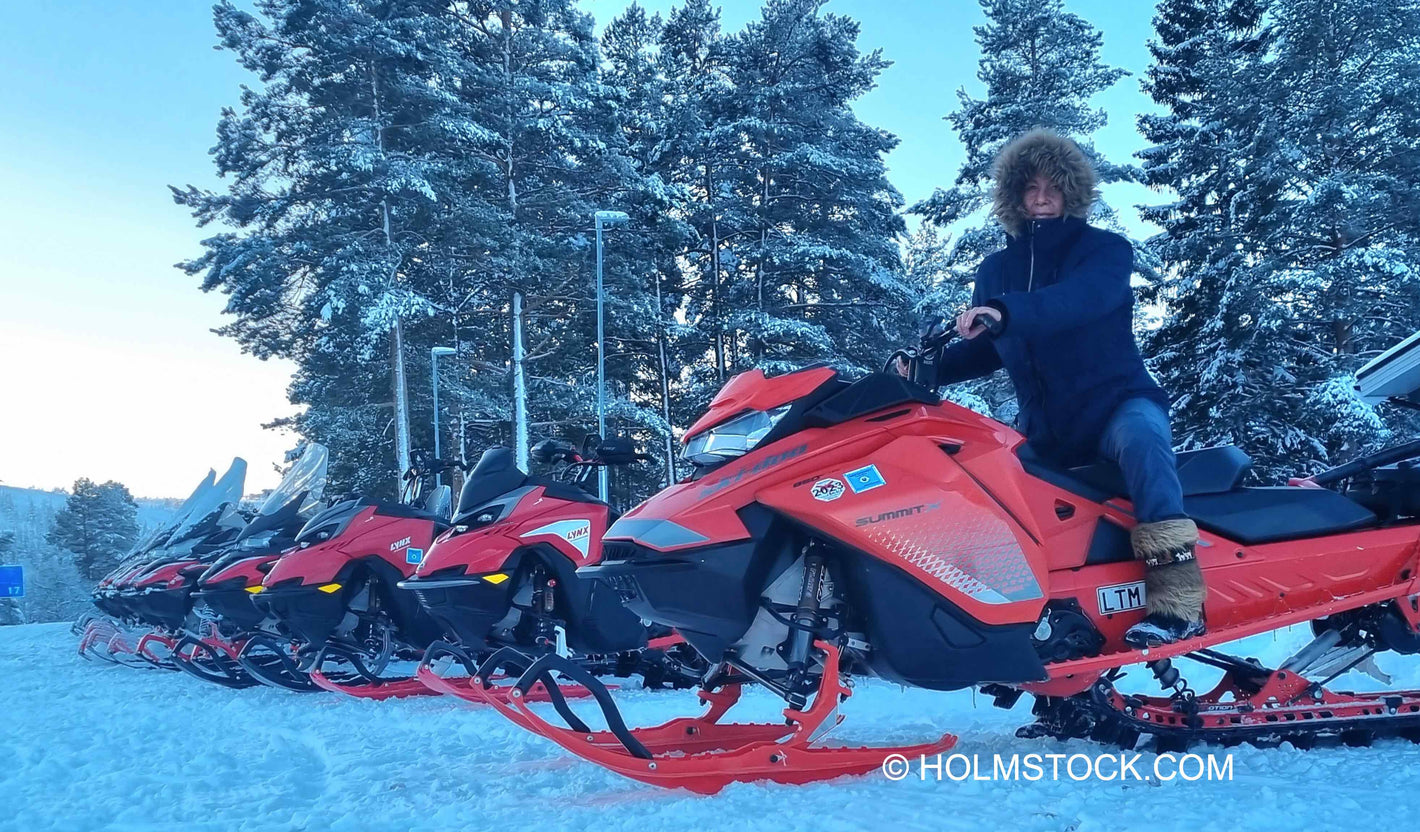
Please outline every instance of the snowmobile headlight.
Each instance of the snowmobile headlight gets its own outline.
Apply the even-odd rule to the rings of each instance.
[[[752,450],[788,412],[792,405],[784,405],[767,411],[755,411],[744,414],[700,433],[690,438],[681,454],[682,458],[697,465],[714,465],[745,454]]]

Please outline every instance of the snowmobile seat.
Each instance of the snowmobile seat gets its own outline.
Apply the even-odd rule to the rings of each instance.
[[[425,514],[440,523],[447,524],[451,518],[452,500],[452,492],[450,486],[440,485],[431,492],[424,501],[422,509]]]
[[[1273,487],[1241,488],[1223,493],[1185,496],[1184,510],[1202,528],[1244,545],[1250,545],[1344,533],[1376,524],[1379,520],[1370,510],[1342,494],[1329,489],[1283,486]]]
[[[1250,458],[1236,446],[1226,445],[1176,453],[1176,464],[1184,496],[1194,496],[1227,492],[1236,488],[1251,467]],[[1021,446],[1017,454],[1025,470],[1032,475],[1096,502],[1129,495],[1118,464],[1103,460],[1087,465],[1068,468],[1058,468],[1050,465],[1034,453],[1027,444]]]

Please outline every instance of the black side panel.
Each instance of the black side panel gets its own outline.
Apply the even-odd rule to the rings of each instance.
[[[504,618],[510,610],[513,596],[519,581],[511,580],[495,585],[480,581],[462,586],[417,589],[409,594],[417,597],[421,605],[444,629],[446,634],[466,647],[478,651],[488,647],[488,638],[494,625]],[[431,580],[443,578],[462,577],[462,567],[454,567],[444,572],[427,576]],[[516,552],[505,566],[510,573],[516,574],[520,556]]]
[[[804,414],[804,427],[826,427],[846,422],[864,415],[902,404],[920,404],[935,405],[940,404],[940,398],[928,390],[896,374],[871,373],[829,397]]]
[[[575,565],[549,545],[539,544],[542,560],[550,566],[558,581],[555,616],[566,622],[568,646],[575,650],[586,653],[608,653],[638,649],[646,645],[646,632],[638,616],[623,606],[617,593],[609,587],[578,577]]]
[[[1085,561],[1086,566],[1109,563],[1128,562],[1134,559],[1129,532],[1121,527],[1101,518],[1097,523]]]
[[[746,632],[758,611],[760,594],[793,560],[781,528],[775,526],[768,511],[752,505],[739,514],[752,536],[748,541],[686,552],[664,553],[621,541],[606,550],[607,557],[616,559],[579,570],[579,576],[590,577],[615,589],[628,609],[637,615],[677,629],[701,654],[715,661]]]
[[[376,579],[376,590],[381,596],[381,602],[390,613],[401,638],[405,643],[422,649],[441,636],[440,627],[425,611],[414,594],[400,589],[395,585],[405,577],[398,568],[378,557],[370,557],[357,562],[357,566],[364,566]]]
[[[1236,489],[1227,493],[1186,497],[1184,503],[1185,511],[1201,527],[1238,543],[1249,545],[1341,533],[1375,524],[1377,519],[1372,512],[1341,494],[1322,488],[1269,487]]]
[[[865,624],[873,650],[870,661],[876,675],[905,684],[937,690],[953,690],[987,682],[1013,683],[1044,680],[1047,675],[1030,638],[1035,624],[985,625],[899,569],[865,554],[851,551],[843,556],[850,605]]]

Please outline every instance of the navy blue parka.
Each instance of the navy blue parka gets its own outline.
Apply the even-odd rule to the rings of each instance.
[[[1118,405],[1129,398],[1146,397],[1169,409],[1168,397],[1148,373],[1133,334],[1132,245],[1123,236],[1092,227],[1076,216],[1027,222],[1019,235],[1010,237],[1007,247],[986,257],[977,269],[972,306],[991,306],[1002,312],[1004,329],[994,338],[983,335],[954,343],[944,349],[938,364],[938,383],[944,385],[984,376],[1004,366],[1014,386],[1019,404],[1017,425],[1037,454],[1062,465],[1084,464],[1096,459],[1101,435]]]

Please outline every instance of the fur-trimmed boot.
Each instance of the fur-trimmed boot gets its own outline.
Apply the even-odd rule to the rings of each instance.
[[[1206,587],[1195,553],[1198,532],[1195,523],[1187,518],[1138,524],[1131,532],[1131,541],[1135,559],[1145,562],[1146,617],[1128,630],[1124,637],[1125,643],[1138,648],[1154,647],[1201,635],[1205,632],[1203,609]]]

